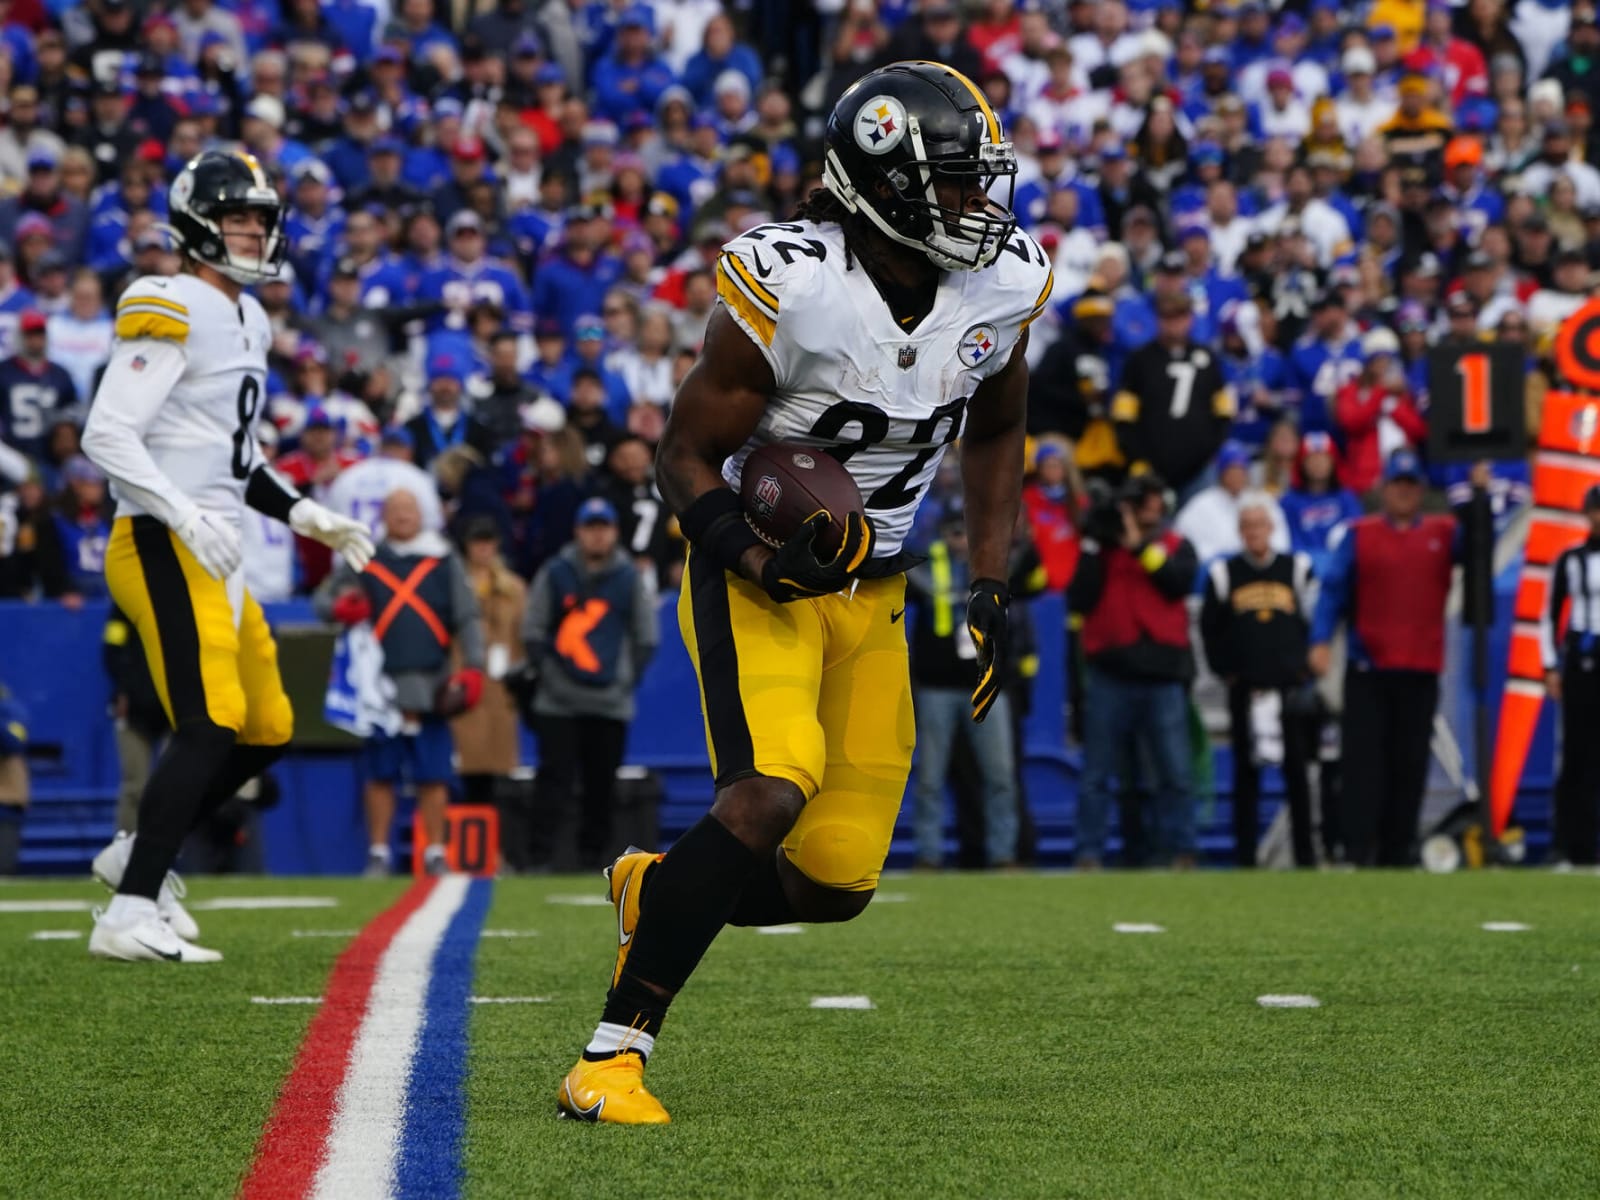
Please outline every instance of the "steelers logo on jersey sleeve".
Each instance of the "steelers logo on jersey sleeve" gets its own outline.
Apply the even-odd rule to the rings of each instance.
[[[970,327],[962,336],[958,349],[958,355],[963,364],[969,368],[974,368],[985,362],[995,353],[999,341],[998,332],[994,324],[983,323]]]

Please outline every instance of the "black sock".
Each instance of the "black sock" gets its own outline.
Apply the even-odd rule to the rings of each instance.
[[[768,856],[754,871],[728,920],[727,924],[743,927],[787,924],[801,920],[783,886],[779,865],[781,849]]]
[[[244,785],[264,772],[283,755],[288,745],[267,746],[235,744],[225,762],[206,791],[194,819],[196,825],[204,821],[235,796]]]
[[[149,779],[140,802],[137,835],[118,893],[155,899],[166,874],[178,856],[184,837],[191,830],[211,784],[225,767],[235,742],[236,733],[205,720],[184,723],[174,734]]]
[[[672,995],[679,991],[728,919],[758,865],[758,857],[713,816],[707,815],[680,839],[651,873],[648,905],[643,906],[623,974],[609,995],[602,1021],[629,1026],[642,1018],[658,1029]],[[668,992],[665,998],[646,983]]]

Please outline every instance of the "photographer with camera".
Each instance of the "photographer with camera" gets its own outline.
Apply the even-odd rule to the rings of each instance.
[[[1208,567],[1201,627],[1207,661],[1227,685],[1233,762],[1233,820],[1236,865],[1256,866],[1260,785],[1259,763],[1274,758],[1272,743],[1279,742],[1295,864],[1300,867],[1316,866],[1312,837],[1308,767],[1320,721],[1315,693],[1306,663],[1312,598],[1312,566],[1308,555],[1280,553],[1273,546],[1275,502],[1264,492],[1246,492],[1239,498],[1237,523],[1242,552],[1215,559]]]
[[[1077,855],[1080,868],[1098,868],[1103,855],[1113,776],[1128,787],[1139,764],[1146,766],[1154,792],[1155,855],[1179,867],[1193,865],[1195,848],[1192,755],[1188,720],[1187,685],[1195,673],[1185,604],[1198,570],[1194,549],[1168,527],[1169,505],[1165,482],[1149,473],[1132,477],[1117,494],[1097,500],[1086,518],[1081,558],[1067,593],[1069,610],[1080,623],[1079,638],[1086,666],[1084,765],[1079,794]]]

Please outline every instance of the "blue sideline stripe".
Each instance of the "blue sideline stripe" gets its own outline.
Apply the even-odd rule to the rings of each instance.
[[[479,879],[470,884],[466,898],[452,920],[436,952],[426,998],[426,1009],[408,1085],[405,1118],[396,1174],[396,1196],[403,1200],[459,1197],[463,1176],[462,1152],[466,1109],[465,1082],[468,1053],[468,1010],[474,971],[474,956],[492,896],[492,881]]]

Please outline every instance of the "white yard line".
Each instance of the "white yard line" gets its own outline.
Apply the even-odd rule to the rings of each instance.
[[[814,1009],[870,1010],[876,1007],[869,997],[862,995],[848,995],[846,996],[818,996],[811,999],[809,1006]]]

